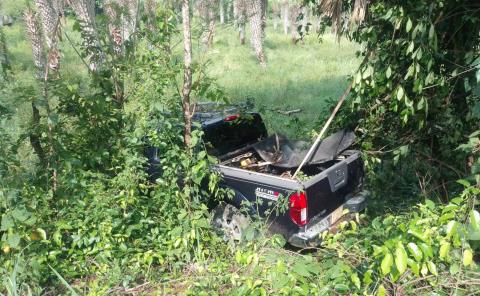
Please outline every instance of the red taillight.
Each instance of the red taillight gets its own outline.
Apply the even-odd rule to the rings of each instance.
[[[236,120],[239,116],[239,114],[234,114],[236,115],[230,115],[224,118],[225,119],[223,120],[227,122]]]
[[[291,195],[290,195],[289,199],[290,205],[290,216],[293,222],[299,226],[303,226],[307,224],[307,201],[306,196],[304,192],[300,192],[302,193],[295,193]]]

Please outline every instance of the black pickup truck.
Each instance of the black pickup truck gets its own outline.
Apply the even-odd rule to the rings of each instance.
[[[197,108],[194,120],[200,123],[204,133],[203,139],[208,153],[218,158],[220,163],[211,167],[223,177],[220,186],[231,190],[234,197],[215,207],[213,223],[234,239],[240,239],[248,225],[251,217],[260,217],[268,220],[269,232],[283,235],[291,245],[298,247],[314,246],[319,243],[321,233],[331,228],[336,222],[364,209],[367,192],[362,190],[364,173],[359,151],[349,149],[354,137],[352,133],[342,131],[322,140],[315,152],[296,178],[291,177],[309,148],[303,141],[292,141],[276,134],[269,137],[260,114],[252,112],[238,113],[238,108],[228,108],[212,111],[209,104]],[[149,158],[153,168],[157,160],[151,148]]]

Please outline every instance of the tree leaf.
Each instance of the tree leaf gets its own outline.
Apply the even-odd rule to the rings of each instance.
[[[443,260],[445,260],[447,258],[450,248],[450,243],[446,242],[447,243],[443,243],[440,247],[439,254],[439,258]]]
[[[369,270],[365,272],[363,278],[363,284],[366,286],[368,286],[373,282],[372,277],[373,271],[371,270]]]
[[[384,257],[381,263],[381,270],[383,275],[388,275],[386,274],[390,273],[392,265],[393,265],[393,257],[391,253],[389,252],[387,252]]]
[[[468,266],[472,264],[473,260],[473,254],[471,250],[472,249],[465,249],[463,253],[463,264],[464,266]]]
[[[471,227],[475,230],[479,230],[480,228],[480,214],[479,212],[475,210],[471,210],[469,217],[469,222]]]
[[[454,233],[455,235],[458,225],[458,224],[455,220],[451,220],[447,225],[446,228],[446,232],[447,238],[450,238]]]
[[[431,24],[429,31],[429,40],[432,40],[434,37],[435,33],[435,29],[433,24]]]
[[[433,257],[433,251],[431,247],[432,246],[430,246],[425,243],[421,243],[420,246],[420,247],[422,251],[424,256],[428,258],[429,258]]]
[[[402,274],[406,271],[407,267],[407,260],[408,256],[402,243],[400,242],[398,242],[397,247],[395,251],[395,264],[400,274]]]
[[[438,274],[436,266],[432,261],[428,261],[427,263],[428,269],[433,275],[437,276]]]
[[[381,284],[378,289],[377,292],[376,296],[387,296],[387,292],[384,286]]]
[[[420,269],[419,264],[412,259],[408,258],[407,260],[407,264],[411,269],[414,274],[418,276],[420,275]]]
[[[389,66],[386,71],[386,76],[388,80],[391,76],[392,72],[392,70],[390,66]]]
[[[403,99],[404,94],[404,90],[402,86],[399,86],[397,90],[397,100],[399,100],[399,101]]]
[[[359,278],[357,274],[358,273],[352,273],[351,275],[351,279],[353,283],[357,288],[358,289],[362,288],[361,287],[361,283]]]
[[[407,247],[410,252],[415,259],[417,261],[421,261],[423,255],[420,249],[415,243],[411,242],[409,243],[408,243]]]
[[[410,31],[412,27],[412,22],[410,18],[409,18],[406,24],[406,31],[407,33],[410,32]]]

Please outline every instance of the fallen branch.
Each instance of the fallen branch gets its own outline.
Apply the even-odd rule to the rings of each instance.
[[[351,82],[346,89],[340,98],[337,104],[318,136],[316,140],[299,166],[291,178],[295,178],[305,164],[310,158],[315,150],[322,139],[326,131],[330,125],[338,111],[342,105],[348,95],[349,94],[352,87],[353,83]]]
[[[276,109],[278,110],[273,110],[280,114],[288,116],[289,115],[302,112],[302,109],[286,110],[282,110]]]

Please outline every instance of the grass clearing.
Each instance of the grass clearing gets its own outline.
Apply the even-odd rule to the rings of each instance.
[[[360,62],[354,53],[359,49],[359,45],[344,39],[337,43],[335,36],[327,34],[320,39],[314,34],[306,37],[304,42],[293,44],[290,37],[280,32],[275,32],[272,27],[268,27],[265,42],[265,49],[268,62],[268,66],[266,70],[260,68],[248,42],[244,46],[240,45],[237,34],[232,27],[227,25],[223,26],[218,25],[212,48],[208,55],[211,63],[208,67],[208,72],[211,76],[216,78],[219,84],[233,101],[243,101],[249,98],[253,100],[256,106],[265,116],[270,130],[281,132],[294,136],[305,135],[305,131],[314,127],[314,123],[324,114],[325,107],[329,106],[328,101],[337,100],[347,85],[347,77],[355,71]],[[287,117],[276,112],[268,112],[274,109],[290,110],[299,108],[303,111],[295,116]]]

